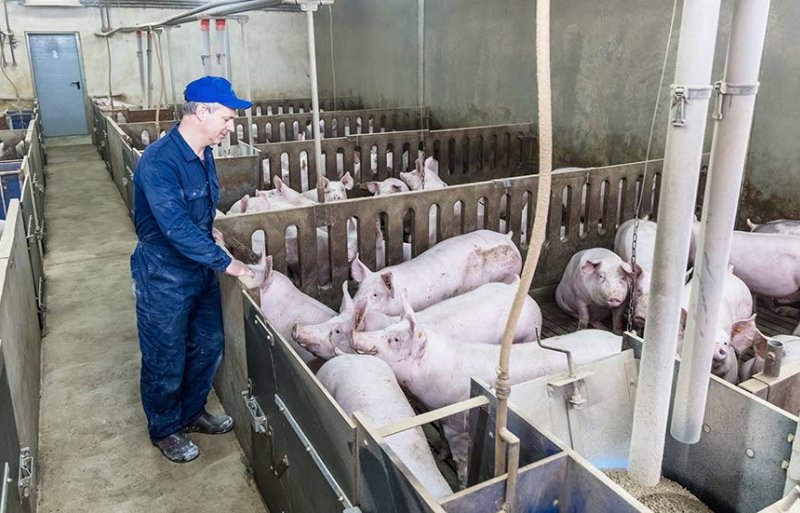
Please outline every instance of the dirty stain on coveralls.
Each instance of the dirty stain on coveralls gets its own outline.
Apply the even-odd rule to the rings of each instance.
[[[219,285],[214,271],[224,271],[232,260],[213,240],[212,227],[216,204],[219,198],[219,187],[211,148],[205,148],[203,161],[196,155],[180,134],[176,125],[169,133],[146,149],[137,166],[134,177],[134,223],[139,242],[131,258],[131,269],[136,299],[137,325],[142,356],[141,397],[148,424],[149,437],[155,441],[173,434],[192,422],[202,413],[223,353],[224,344]]]

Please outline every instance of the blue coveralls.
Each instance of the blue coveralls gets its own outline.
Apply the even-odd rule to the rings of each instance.
[[[175,433],[194,421],[203,411],[215,374],[223,356],[224,340],[219,285],[214,271],[224,271],[232,260],[213,240],[212,225],[219,194],[219,186],[211,148],[205,148],[203,161],[196,155],[180,134],[176,125],[169,133],[146,149],[137,165],[134,177],[134,223],[139,242],[131,257],[131,269],[136,299],[137,323],[142,361],[140,386],[142,403],[147,419],[150,438],[156,441]]]

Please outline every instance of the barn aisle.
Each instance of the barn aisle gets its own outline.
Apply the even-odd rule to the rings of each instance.
[[[149,441],[139,397],[139,354],[128,260],[137,240],[123,203],[96,150],[87,139],[48,140],[48,179],[46,197],[48,252],[44,267],[49,285],[47,331],[43,341],[39,484],[39,512],[193,512],[235,511],[241,513],[266,511],[244,463],[244,457],[233,432],[220,436],[193,435],[202,453],[197,460],[183,465],[168,462]],[[218,401],[213,395],[208,406],[211,411],[222,411]]]

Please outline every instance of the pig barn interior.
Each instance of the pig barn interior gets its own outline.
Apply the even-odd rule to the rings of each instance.
[[[532,512],[792,512],[800,511],[800,178],[797,134],[800,46],[794,34],[800,3],[763,0],[586,1],[508,0],[4,0],[0,28],[0,442],[0,513],[103,512],[441,513]],[[240,278],[218,271],[224,350],[206,408],[233,417],[233,432],[217,436],[190,434],[201,455],[184,465],[169,461],[149,439],[140,391],[141,353],[131,255],[137,246],[135,198],[142,190],[139,162],[153,144],[180,130],[186,84],[206,75],[225,77],[252,107],[233,111],[212,147],[220,191],[213,220],[215,243],[252,272]]]

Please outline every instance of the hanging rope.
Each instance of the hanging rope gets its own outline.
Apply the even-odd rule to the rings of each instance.
[[[528,294],[546,235],[546,226],[550,202],[553,146],[552,139],[552,115],[550,69],[550,0],[537,0],[536,9],[536,62],[539,118],[538,122],[539,136],[539,172],[534,222],[527,254],[519,285],[505,328],[503,336],[499,364],[495,386],[497,398],[497,423],[495,433],[499,434],[507,428],[508,400],[511,391],[509,374],[510,354],[514,334],[524,302]],[[506,472],[505,442],[495,435],[495,475],[498,476]]]
[[[635,266],[636,262],[636,253],[641,210],[647,177],[655,125],[656,123],[668,60],[677,9],[678,0],[674,0],[671,17],[662,65],[658,88],[648,139],[642,183],[637,200],[635,209],[634,226],[632,237],[631,260],[631,267]],[[636,299],[635,294],[635,282],[629,285],[627,316],[627,324],[626,331],[632,331],[632,326]]]

